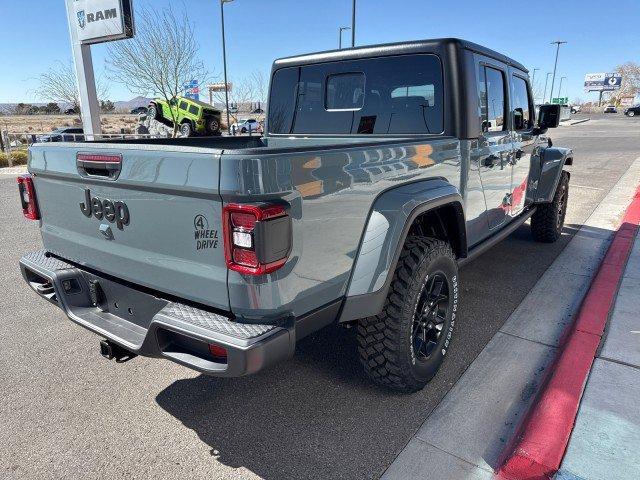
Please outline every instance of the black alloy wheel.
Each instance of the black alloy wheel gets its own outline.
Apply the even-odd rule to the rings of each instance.
[[[416,311],[413,322],[412,335],[412,344],[417,361],[424,361],[430,358],[434,351],[442,334],[444,325],[447,319],[447,314],[449,307],[449,285],[446,276],[441,272],[437,272],[428,279],[422,292]]]

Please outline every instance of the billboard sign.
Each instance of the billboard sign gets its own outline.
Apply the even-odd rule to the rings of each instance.
[[[80,44],[93,44],[128,38],[134,36],[134,28],[132,8],[132,0],[74,0],[73,7],[75,12],[74,23]]]
[[[609,91],[620,90],[622,83],[622,76],[616,73],[593,73],[585,75],[584,87],[586,92],[593,91]]]

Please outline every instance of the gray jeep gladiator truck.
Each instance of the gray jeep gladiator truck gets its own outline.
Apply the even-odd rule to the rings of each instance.
[[[357,346],[364,369],[375,382],[400,391],[418,391],[434,376],[451,345],[456,323],[467,320],[457,307],[462,284],[459,267],[511,233],[530,218],[533,239],[551,243],[561,235],[567,203],[571,150],[553,147],[545,132],[559,123],[558,106],[542,105],[537,119],[527,69],[509,57],[460,39],[436,39],[324,52],[279,59],[273,65],[265,136],[174,139],[142,139],[32,145],[27,174],[18,179],[24,216],[39,221],[44,250],[25,255],[19,263],[25,280],[38,294],[61,308],[73,321],[101,336],[101,354],[121,362],[138,355],[166,358],[205,373],[224,377],[251,374],[293,355],[298,340],[331,323],[357,327]]]

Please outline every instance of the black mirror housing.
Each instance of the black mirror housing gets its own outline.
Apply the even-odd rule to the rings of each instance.
[[[561,113],[561,105],[557,104],[546,104],[540,106],[539,110],[538,123],[538,129],[545,130],[549,128],[555,128],[559,126]]]

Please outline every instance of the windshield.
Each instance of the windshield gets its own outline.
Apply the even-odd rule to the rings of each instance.
[[[273,74],[268,123],[270,134],[417,134],[443,133],[443,83],[441,62],[435,54],[418,54],[334,62],[279,69]]]

